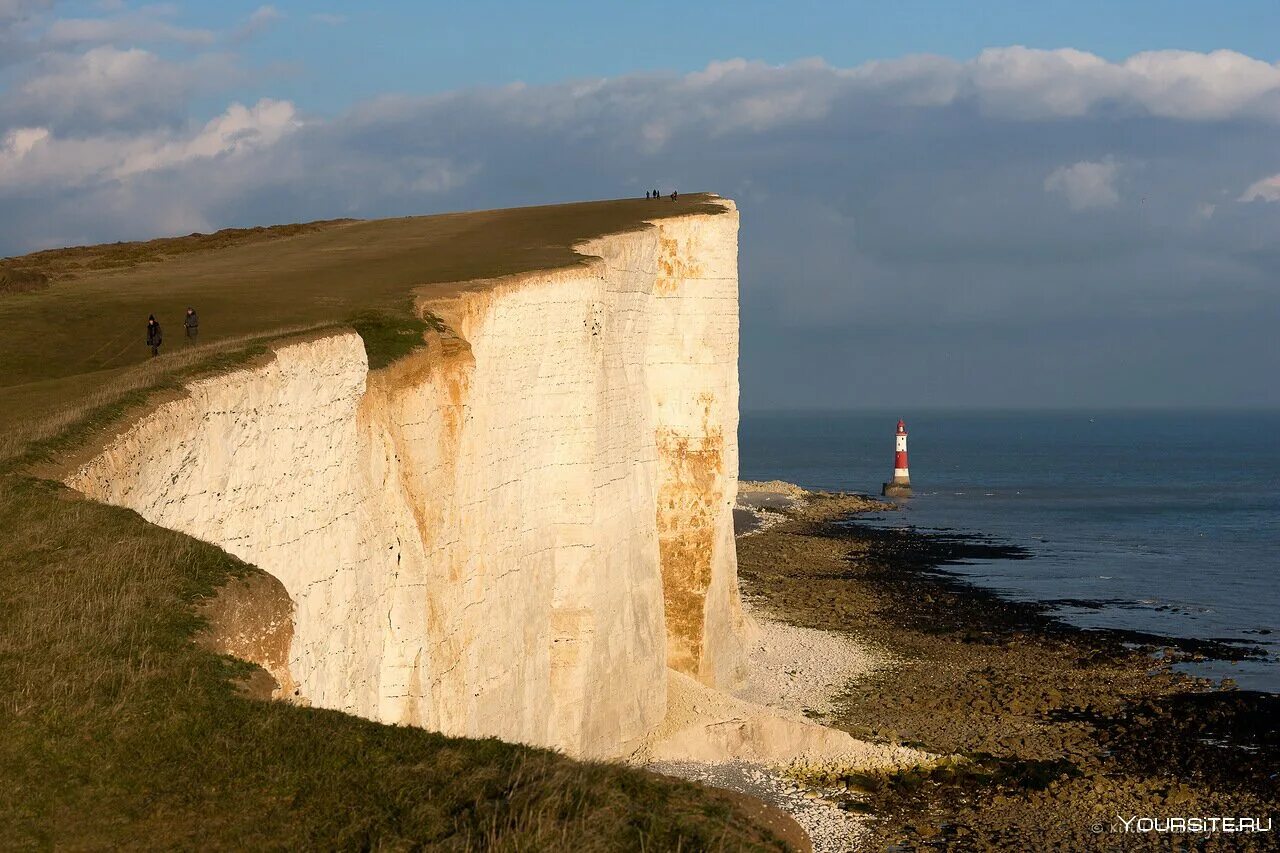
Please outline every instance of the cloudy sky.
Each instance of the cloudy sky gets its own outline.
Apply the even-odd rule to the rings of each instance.
[[[1280,3],[1099,3],[590,3],[140,4],[0,0],[0,256],[51,246],[340,216],[372,217],[641,194],[649,187],[713,190],[736,199],[742,212],[743,406],[749,409],[794,408],[1280,405],[1280,42]]]

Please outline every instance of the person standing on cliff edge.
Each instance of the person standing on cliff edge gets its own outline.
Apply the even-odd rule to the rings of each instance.
[[[187,307],[186,314],[184,320],[184,324],[186,336],[190,342],[194,343],[198,335],[198,317],[194,307]]]
[[[152,357],[158,356],[160,347],[162,343],[162,333],[160,325],[153,314],[149,316],[147,324],[147,344],[151,349]]]

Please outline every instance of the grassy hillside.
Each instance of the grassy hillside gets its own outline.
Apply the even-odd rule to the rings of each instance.
[[[633,227],[645,219],[720,208],[692,195],[679,201],[635,199],[361,222],[341,221],[258,231],[221,232],[226,238],[185,238],[51,251],[0,261],[0,266],[25,278],[48,276],[47,287],[0,293],[0,429],[23,419],[41,418],[49,408],[120,379],[124,369],[148,360],[144,328],[148,314],[155,313],[165,330],[165,355],[183,350],[182,319],[186,306],[195,306],[201,319],[200,344],[205,346],[327,324],[350,322],[354,316],[374,312],[407,317],[411,287],[574,264],[580,260],[570,247],[577,241]]]
[[[322,223],[285,232],[244,232],[203,239],[48,252],[4,262],[13,280],[37,284],[0,292],[0,432],[6,439],[0,471],[0,786],[0,848],[411,848],[544,850],[783,849],[740,803],[696,787],[616,766],[574,762],[551,752],[379,724],[333,712],[252,701],[232,688],[247,666],[193,644],[200,623],[191,605],[234,575],[257,571],[212,546],[150,524],[131,512],[82,500],[58,484],[32,476],[31,463],[56,458],[189,376],[226,367],[263,353],[267,341],[300,330],[351,322],[383,357],[392,357],[397,330],[421,331],[421,321],[408,315],[409,287],[574,262],[570,242],[627,227],[647,217],[689,211],[698,202],[624,201],[362,223]],[[143,323],[152,311],[167,325],[166,355],[151,361],[143,344]],[[201,346],[184,350],[179,316],[188,303],[202,312]]]

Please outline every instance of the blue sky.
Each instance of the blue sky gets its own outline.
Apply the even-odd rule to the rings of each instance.
[[[742,389],[746,409],[900,406],[1280,406],[1280,144],[1280,2],[701,3],[220,4],[0,0],[0,255],[53,246],[341,216],[368,218],[641,194],[650,187],[714,190],[737,200],[741,211]]]
[[[1115,60],[1156,46],[1205,52],[1226,47],[1270,62],[1280,58],[1280,4],[1270,0],[1235,0],[1222,4],[1181,0],[1039,0],[844,2],[750,0],[695,2],[600,0],[425,2],[315,3],[284,1],[270,4],[283,18],[264,30],[244,52],[263,68],[274,71],[271,92],[316,112],[335,112],[359,100],[387,93],[430,93],[520,81],[537,84],[582,77],[610,77],[647,70],[695,71],[715,59],[746,57],[776,64],[817,56],[845,68],[870,60],[924,52],[964,59],[996,44],[1046,48],[1073,47]],[[264,4],[242,1],[180,4],[176,18],[186,25],[230,32]],[[100,13],[101,3],[68,4],[73,14]],[[256,87],[247,86],[236,94],[254,98]]]

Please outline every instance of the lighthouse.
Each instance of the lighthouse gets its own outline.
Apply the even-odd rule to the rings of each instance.
[[[907,497],[911,495],[911,489],[909,477],[907,446],[907,431],[904,420],[900,419],[897,425],[895,440],[895,461],[892,481],[882,484],[882,495],[893,497]]]

